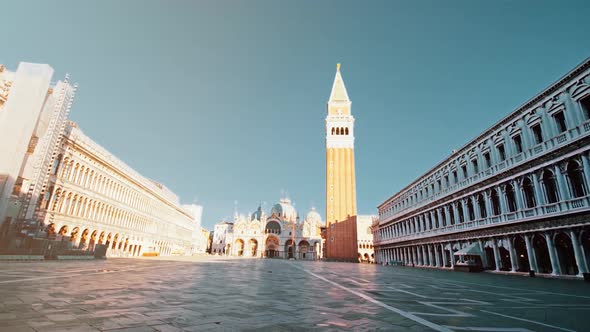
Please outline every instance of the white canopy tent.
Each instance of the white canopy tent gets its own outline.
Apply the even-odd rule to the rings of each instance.
[[[478,243],[473,243],[453,254],[456,256],[475,255],[482,256],[483,254],[480,248]]]

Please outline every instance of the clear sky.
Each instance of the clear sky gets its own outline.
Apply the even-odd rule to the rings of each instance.
[[[261,200],[267,212],[286,190],[302,216],[314,205],[325,218],[325,147],[324,118],[336,63],[340,61],[355,118],[357,195],[359,214],[376,213],[376,206],[555,80],[590,55],[590,1],[376,1],[58,1],[9,1],[2,4],[0,62],[15,70],[19,61],[49,63],[61,78],[67,71],[80,86],[71,116],[86,134],[144,175],[161,182],[179,195],[183,203],[196,202],[204,206],[203,225],[210,229],[222,218],[232,216],[235,200],[241,213],[253,211]]]

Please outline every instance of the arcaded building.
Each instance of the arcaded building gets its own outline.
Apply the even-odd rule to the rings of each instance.
[[[70,122],[65,130],[63,142],[51,174],[51,180],[46,198],[41,203],[47,212],[44,217],[44,223],[47,227],[48,236],[59,240],[65,238],[73,243],[73,247],[81,249],[90,248],[97,244],[106,244],[109,248],[106,255],[115,256],[138,256],[144,253],[164,255],[178,254],[185,255],[204,251],[199,244],[202,236],[201,221],[202,207],[194,205],[181,205],[178,197],[162,184],[141,175],[84,134],[75,123]]]
[[[588,271],[590,260],[590,198],[589,194],[590,172],[590,58],[552,84],[417,179],[379,205],[379,220],[373,227],[377,262],[404,262],[410,265],[443,268],[453,268],[460,253],[468,253],[479,258],[484,268],[508,273],[533,271],[543,274],[580,276]]]
[[[320,233],[320,228],[323,223],[320,214],[313,208],[308,212],[305,218],[301,220],[295,208],[289,198],[283,198],[271,208],[268,216],[259,205],[256,211],[249,216],[235,214],[233,222],[220,222],[215,227],[212,248],[212,254],[251,257],[257,257],[313,260],[322,258],[322,241]]]

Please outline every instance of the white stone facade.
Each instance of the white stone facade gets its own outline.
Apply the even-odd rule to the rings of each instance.
[[[198,237],[202,235],[200,221],[202,207],[194,205],[181,207],[178,197],[163,185],[142,176],[84,134],[74,123],[69,123],[65,133],[58,161],[52,171],[48,195],[49,199],[41,202],[47,213],[44,221],[49,236],[72,241],[72,247],[82,249],[91,248],[96,244],[107,244],[109,249],[106,255],[113,256],[136,256],[146,254],[170,255],[174,254],[185,255],[196,253]]]
[[[320,215],[313,209],[309,212],[304,220],[300,222],[298,214],[289,199],[282,199],[273,206],[268,216],[260,206],[250,217],[236,214],[233,223],[227,222],[221,222],[215,226],[211,254],[251,257],[288,258],[311,260],[322,258],[320,227],[323,223]]]
[[[379,221],[373,226],[377,262],[392,262],[442,268],[454,268],[466,252],[472,253],[467,264],[479,265],[485,269],[512,273],[533,271],[542,274],[582,276],[589,271],[590,253],[590,60],[589,58],[556,82],[508,115],[406,187],[379,205]]]

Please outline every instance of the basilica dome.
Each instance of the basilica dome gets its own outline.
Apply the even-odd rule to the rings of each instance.
[[[310,211],[308,213],[305,220],[308,222],[313,223],[317,225],[321,224],[321,217],[319,213],[312,207]]]
[[[279,201],[279,203],[275,204],[272,208],[270,213],[275,215],[285,220],[292,221],[296,221],[297,217],[297,213],[295,209],[291,204],[291,202],[288,198],[284,198]]]
[[[251,214],[251,220],[262,220],[263,218],[263,213],[262,208],[260,205],[255,212]]]

